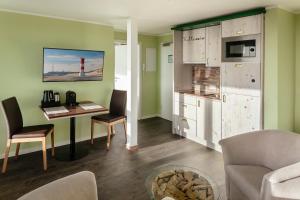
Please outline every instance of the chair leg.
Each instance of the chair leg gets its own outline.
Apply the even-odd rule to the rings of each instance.
[[[54,142],[54,130],[52,130],[51,135],[51,148],[52,146],[51,153],[52,157],[56,156],[55,155],[55,151]]]
[[[108,151],[110,147],[111,133],[111,125],[108,125],[107,130],[108,128],[107,142],[107,149]]]
[[[43,165],[45,172],[47,169],[47,160],[46,145],[46,140],[45,136],[42,140],[42,145],[43,159]]]
[[[20,143],[17,143],[15,157],[15,159],[18,159],[19,155],[20,145]]]
[[[7,168],[7,164],[8,160],[9,152],[11,144],[11,140],[9,138],[7,141],[5,152],[3,164],[2,171],[2,173],[5,173]]]
[[[115,126],[113,124],[111,127],[111,131],[114,136],[116,132],[115,130]]]
[[[125,144],[127,144],[127,123],[125,119],[123,122],[123,123],[125,134]]]
[[[90,140],[91,144],[93,144],[93,140],[94,130],[94,120],[91,120],[91,142]]]

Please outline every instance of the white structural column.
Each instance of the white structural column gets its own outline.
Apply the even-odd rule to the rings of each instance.
[[[127,149],[131,150],[136,148],[138,144],[137,143],[137,130],[138,108],[138,31],[136,23],[133,19],[128,19],[127,22],[127,83],[127,121]]]

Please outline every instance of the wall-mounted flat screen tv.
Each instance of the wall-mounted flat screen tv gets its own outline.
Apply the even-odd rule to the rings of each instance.
[[[101,81],[103,78],[104,56],[104,51],[80,50],[68,49],[48,48],[44,48],[43,51],[44,58],[43,67],[43,82],[61,82],[84,81]]]

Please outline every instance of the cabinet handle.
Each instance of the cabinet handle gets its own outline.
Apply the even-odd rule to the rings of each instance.
[[[208,57],[206,62],[207,66],[209,66],[209,59]]]
[[[198,107],[200,107],[200,101],[198,99]]]
[[[244,66],[241,64],[235,64],[235,66],[236,68]]]
[[[181,106],[186,108],[188,106],[183,104],[183,105]]]
[[[226,103],[226,95],[223,95],[223,102]]]

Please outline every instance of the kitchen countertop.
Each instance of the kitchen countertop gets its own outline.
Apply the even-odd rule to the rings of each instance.
[[[177,90],[179,91],[174,91],[182,94],[186,94],[195,96],[204,98],[208,99],[217,100],[221,100],[220,95],[212,93],[202,92],[199,93],[192,90]]]

